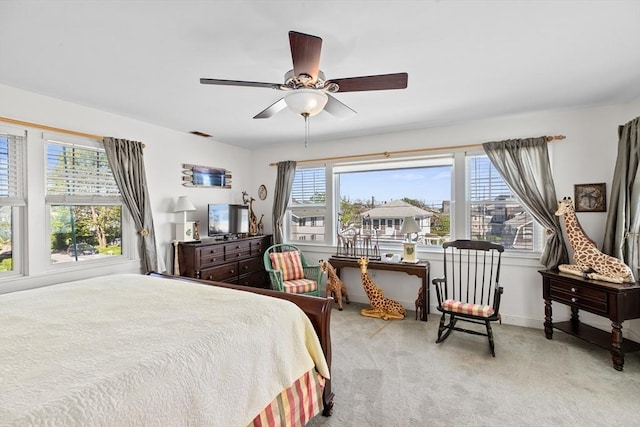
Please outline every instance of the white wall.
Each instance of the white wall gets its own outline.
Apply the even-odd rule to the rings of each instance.
[[[574,184],[605,182],[610,192],[617,151],[617,127],[640,115],[640,99],[629,104],[598,108],[545,112],[486,120],[402,133],[384,134],[328,142],[313,141],[313,134],[307,149],[300,143],[267,148],[252,152],[253,188],[264,182],[269,189],[269,198],[259,207],[268,212],[272,200],[276,169],[268,163],[284,160],[302,160],[344,155],[475,144],[489,141],[563,134],[566,140],[552,142],[549,146],[553,173],[558,197],[573,196]],[[505,259],[501,279],[505,287],[501,311],[505,323],[542,328],[544,313],[540,275],[536,272],[542,268],[537,259],[510,257]],[[419,283],[417,278],[403,274],[371,271],[374,281],[384,290],[386,295],[401,302],[408,308],[413,309]],[[607,213],[578,213],[578,217],[588,236],[601,246]],[[365,303],[369,302],[361,284],[359,273],[356,269],[346,269],[343,277],[353,300]],[[309,245],[300,245],[311,260],[325,259],[335,253],[335,248]],[[443,274],[440,251],[419,253],[419,257],[431,261],[431,277]],[[625,334],[640,339],[640,320],[624,322]],[[582,319],[605,329],[610,329],[609,320],[583,313]],[[554,319],[565,320],[570,316],[568,308],[560,304],[554,304]],[[431,291],[431,313],[435,312],[435,293]],[[265,216],[266,229],[271,230],[271,216]]]
[[[494,140],[562,134],[568,139],[550,143],[551,159],[558,197],[573,196],[573,184],[605,182],[609,190],[616,158],[617,128],[640,114],[640,99],[626,105],[514,116],[402,133],[376,135],[337,141],[322,142],[311,139],[307,148],[301,143],[270,147],[252,152],[218,142],[63,101],[0,85],[0,116],[93,134],[118,137],[141,141],[146,144],[145,163],[160,252],[167,265],[171,265],[171,241],[174,237],[173,223],[176,219],[172,206],[179,195],[188,195],[199,210],[188,219],[198,219],[206,227],[206,204],[211,203],[241,203],[241,193],[244,189],[256,198],[259,184],[265,184],[269,191],[266,201],[256,200],[254,208],[257,215],[265,214],[264,220],[267,233],[271,230],[271,208],[276,171],[269,163],[284,160],[300,160],[350,154],[357,154],[429,147],[441,147],[481,143]],[[544,317],[540,277],[536,271],[542,267],[535,259],[509,258],[504,261],[502,278],[505,289],[502,310],[505,323],[541,328]],[[45,269],[35,269],[31,277],[11,282],[0,282],[0,293],[112,272],[139,271],[138,261],[103,269],[76,269],[64,274],[51,274]],[[189,163],[226,168],[233,172],[233,189],[219,189],[187,188],[181,185],[182,163]],[[419,283],[416,277],[386,272],[373,272],[374,279],[387,295],[413,309]],[[578,213],[579,220],[588,235],[600,245],[603,237],[606,213]],[[368,303],[357,271],[348,269],[343,276],[354,301]],[[336,250],[332,247],[307,246],[302,247],[312,262],[330,257]],[[418,255],[431,262],[432,278],[442,273],[440,252],[423,252]],[[29,227],[44,231],[44,211],[36,211],[29,207]],[[624,322],[624,333],[640,340],[640,320]],[[610,328],[607,320],[584,313],[581,318],[605,329]],[[554,320],[568,319],[568,308],[555,303]],[[30,248],[42,245],[40,233],[31,232],[28,237]],[[29,187],[42,177],[30,176]],[[43,202],[30,200],[28,204],[44,206]],[[431,309],[434,313],[435,295],[431,294]],[[46,260],[36,259],[40,264]]]
[[[249,151],[217,142],[211,139],[173,130],[6,86],[0,85],[0,116],[8,118],[96,135],[111,136],[140,141],[145,144],[145,166],[160,254],[169,269],[172,264],[171,242],[174,238],[174,222],[182,218],[173,213],[174,203],[179,195],[189,195],[198,211],[189,213],[189,220],[200,219],[202,228],[206,234],[207,217],[206,210],[208,203],[242,203],[242,190],[247,190],[250,182]],[[140,272],[140,264],[137,260],[101,268],[76,266],[63,272],[48,267],[48,251],[41,237],[46,235],[44,201],[44,194],[35,192],[44,183],[44,167],[38,168],[32,166],[39,164],[43,165],[44,157],[30,145],[27,151],[31,168],[28,179],[29,191],[37,197],[28,200],[29,244],[29,277],[0,282],[0,293],[114,272]],[[182,186],[182,163],[195,164],[225,168],[233,172],[232,189],[190,188]],[[32,128],[29,133],[29,144],[38,144],[42,130]]]

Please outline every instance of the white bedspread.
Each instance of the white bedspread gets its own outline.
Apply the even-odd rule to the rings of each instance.
[[[251,293],[140,275],[114,275],[31,290],[0,295],[0,425],[153,426],[245,426],[286,387],[315,366],[322,375],[328,378],[328,368],[312,325],[304,313],[290,302]]]

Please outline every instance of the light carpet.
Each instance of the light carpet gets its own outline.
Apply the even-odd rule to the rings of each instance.
[[[332,389],[335,394],[335,405],[332,417],[316,416],[308,426],[610,426],[640,426],[640,353],[626,354],[623,373],[613,369],[608,351],[556,330],[552,340],[546,340],[543,330],[492,323],[496,345],[496,358],[491,357],[487,338],[454,331],[445,343],[435,344],[439,315],[430,314],[428,323],[414,320],[415,312],[409,312],[404,320],[388,321],[360,316],[359,311],[365,305],[352,303],[343,311],[333,310],[331,329],[333,346]]]

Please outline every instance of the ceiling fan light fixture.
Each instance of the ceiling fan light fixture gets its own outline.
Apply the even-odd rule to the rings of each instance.
[[[314,89],[296,89],[287,94],[284,99],[288,107],[297,114],[309,117],[316,115],[323,110],[328,100],[328,96],[324,92]]]

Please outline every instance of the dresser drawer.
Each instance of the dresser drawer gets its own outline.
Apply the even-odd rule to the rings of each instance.
[[[251,255],[253,256],[263,255],[269,245],[266,239],[258,239],[251,242]]]
[[[552,280],[549,287],[550,297],[554,300],[581,308],[594,313],[608,314],[608,296],[606,292],[568,283]]]
[[[264,271],[263,258],[251,258],[243,261],[239,261],[239,275],[247,274],[253,272],[257,272]]]
[[[230,263],[211,268],[201,270],[201,278],[206,280],[219,281],[228,281],[237,279],[238,273],[238,263]]]
[[[202,266],[218,264],[224,261],[224,250],[223,246],[217,245],[212,246],[199,248],[196,254],[200,259],[200,265]]]
[[[239,241],[231,243],[225,245],[225,260],[230,261],[237,260],[251,256],[251,247],[249,241]]]

